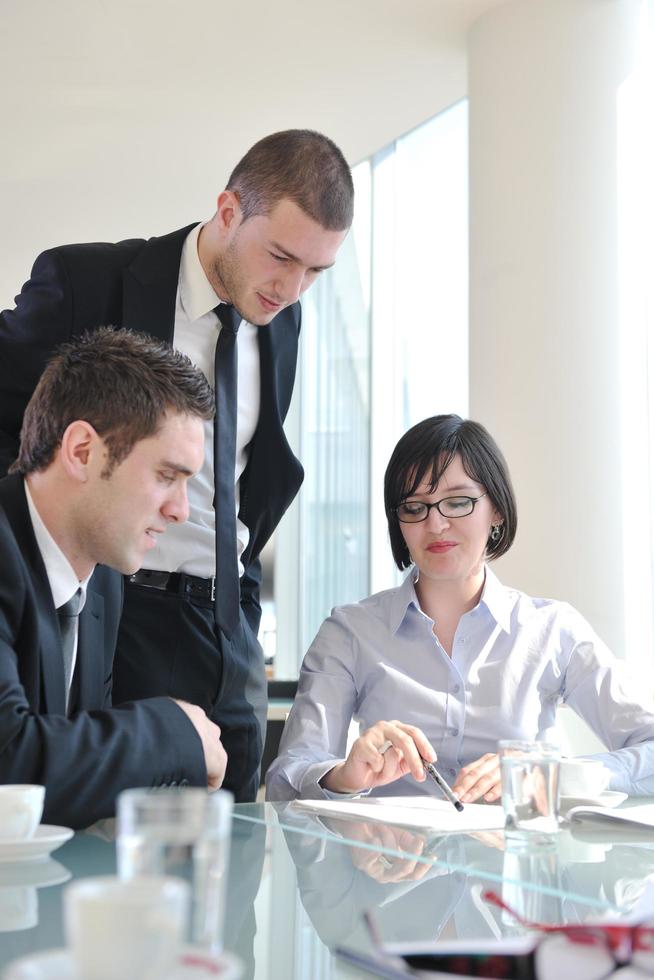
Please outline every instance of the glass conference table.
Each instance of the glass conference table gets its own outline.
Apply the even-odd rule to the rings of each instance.
[[[233,824],[225,935],[226,946],[244,961],[244,977],[259,980],[322,980],[368,975],[334,957],[332,949],[340,944],[366,953],[371,948],[361,913],[373,908],[381,935],[389,942],[464,939],[488,939],[518,935],[524,931],[508,914],[484,901],[483,893],[490,888],[526,918],[545,923],[580,922],[609,913],[615,920],[630,913],[650,877],[654,881],[654,832],[634,837],[624,833],[579,836],[562,829],[549,847],[516,847],[499,831],[440,835],[378,823],[314,816],[286,803],[236,805]],[[62,892],[71,878],[115,873],[115,848],[110,829],[79,832],[45,861],[0,864],[0,978],[6,965],[15,958],[63,945]]]

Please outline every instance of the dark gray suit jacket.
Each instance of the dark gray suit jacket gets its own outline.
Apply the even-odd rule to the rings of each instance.
[[[0,481],[0,783],[33,783],[46,785],[44,821],[79,828],[114,813],[116,795],[125,788],[186,783],[206,787],[207,779],[201,740],[184,712],[167,697],[155,698],[110,708],[112,665],[122,601],[122,576],[98,566],[88,586],[86,603],[80,618],[74,704],[71,717],[66,718],[63,661],[57,618],[45,567],[32,528],[22,478],[10,476]]]

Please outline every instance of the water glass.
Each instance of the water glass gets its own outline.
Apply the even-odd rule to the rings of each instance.
[[[117,807],[117,859],[119,876],[125,879],[140,875],[175,875],[188,879],[192,885],[193,908],[191,934],[191,940],[216,955],[222,951],[233,798],[229,792],[221,790],[210,794],[199,788],[128,790],[119,795]]]
[[[507,834],[533,832],[548,835],[559,831],[559,775],[560,753],[558,748],[548,742],[515,741],[500,741],[499,747],[502,787],[502,803],[505,815],[505,830]]]

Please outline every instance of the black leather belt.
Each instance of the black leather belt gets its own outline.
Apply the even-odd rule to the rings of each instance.
[[[129,583],[154,589],[179,594],[191,599],[203,600],[213,604],[215,597],[215,577],[203,578],[183,573],[171,573],[160,571],[142,569],[126,578]]]

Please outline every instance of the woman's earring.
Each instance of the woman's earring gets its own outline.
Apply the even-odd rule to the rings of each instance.
[[[500,540],[502,533],[503,524],[497,524],[491,526],[490,538],[491,542],[495,544]]]

